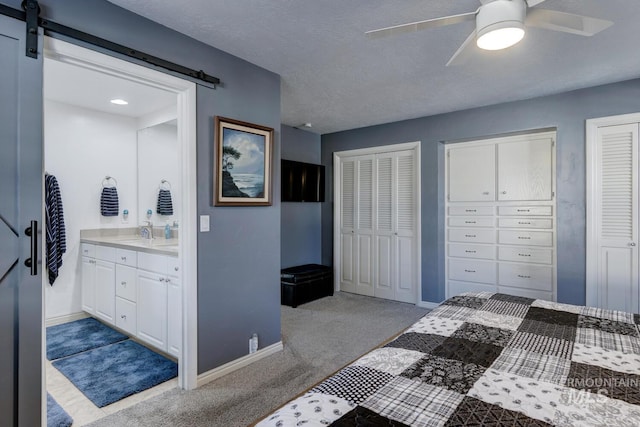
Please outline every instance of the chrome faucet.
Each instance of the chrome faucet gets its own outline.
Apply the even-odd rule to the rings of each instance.
[[[154,238],[153,233],[153,225],[151,221],[142,221],[146,224],[140,227],[140,234],[143,239],[147,239],[151,240]]]

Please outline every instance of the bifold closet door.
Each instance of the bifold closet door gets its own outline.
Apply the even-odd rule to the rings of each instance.
[[[597,246],[597,292],[598,306],[602,308],[639,313],[638,272],[638,144],[639,125],[635,124],[600,127],[597,132],[596,189],[597,218],[596,222]]]
[[[340,273],[341,289],[345,291],[366,295],[373,295],[373,210],[374,156],[360,156],[341,160],[341,230],[340,234],[341,254],[341,269]]]
[[[416,279],[415,274],[416,253],[415,248],[416,214],[416,202],[415,198],[416,186],[416,169],[414,151],[407,151],[379,154],[376,159],[376,192],[375,267],[374,296],[406,302],[415,302]]]

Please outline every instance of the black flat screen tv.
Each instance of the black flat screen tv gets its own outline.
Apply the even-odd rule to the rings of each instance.
[[[325,166],[282,159],[281,164],[282,177],[281,182],[281,202],[324,202],[324,188]]]

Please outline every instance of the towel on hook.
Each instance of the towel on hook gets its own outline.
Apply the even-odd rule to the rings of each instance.
[[[158,195],[157,208],[156,212],[160,215],[173,215],[172,199],[170,190],[166,189],[160,189]]]
[[[118,194],[116,187],[103,187],[101,195],[100,204],[101,216],[118,216],[119,208]]]
[[[59,269],[62,265],[62,256],[66,251],[66,235],[61,194],[57,180],[54,175],[45,174],[45,217],[46,239],[46,264],[48,271],[48,276],[49,284],[52,286],[58,276]]]

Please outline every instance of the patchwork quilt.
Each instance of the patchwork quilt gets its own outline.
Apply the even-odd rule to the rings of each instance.
[[[259,422],[258,426],[503,426],[640,426],[640,316],[636,314],[564,304],[494,293],[467,293],[447,300],[389,343],[372,351]]]

